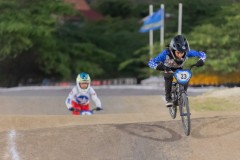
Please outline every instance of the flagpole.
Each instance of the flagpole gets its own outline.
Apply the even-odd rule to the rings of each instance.
[[[178,34],[181,35],[182,33],[182,3],[179,3],[179,9],[178,22]]]
[[[149,45],[150,49],[149,47],[150,51],[149,54],[151,55],[149,55],[151,59],[153,55],[153,30],[150,30],[149,33]],[[150,17],[153,13],[153,5],[149,5],[149,15]]]
[[[162,23],[160,31],[160,46],[163,47],[164,43],[164,16],[165,18],[164,11],[165,13],[164,8],[164,4],[161,4],[162,16],[161,14],[162,18]]]

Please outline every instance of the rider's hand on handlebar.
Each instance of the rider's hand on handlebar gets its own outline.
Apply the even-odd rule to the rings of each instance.
[[[169,67],[165,67],[164,71],[167,72],[172,72],[172,71]]]
[[[158,66],[156,68],[156,70],[164,71],[165,69],[165,65],[164,67],[163,63],[162,63],[158,64]]]
[[[70,111],[74,111],[74,108],[72,107],[68,109]]]
[[[194,66],[199,67],[200,67],[204,65],[204,62],[201,58],[196,64],[190,65],[190,71]]]
[[[160,63],[156,68],[156,70],[158,70],[166,72],[171,72],[172,70],[168,67],[167,67],[162,63]]]
[[[198,67],[205,65],[204,64],[204,62],[201,58],[200,60],[198,60],[196,64],[194,65]]]

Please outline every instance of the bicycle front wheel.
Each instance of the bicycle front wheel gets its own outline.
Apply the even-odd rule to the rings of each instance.
[[[182,121],[183,126],[185,134],[186,135],[188,136],[190,133],[191,126],[190,115],[190,111],[188,98],[186,93],[181,93],[179,108],[180,108],[180,114]]]

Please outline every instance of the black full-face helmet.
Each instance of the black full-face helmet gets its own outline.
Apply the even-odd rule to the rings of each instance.
[[[170,49],[172,50],[176,50],[183,53],[186,52],[188,52],[190,49],[189,44],[187,40],[184,36],[180,35],[175,36],[171,41],[170,44]]]
[[[169,48],[171,52],[174,59],[176,60],[175,51],[180,51],[178,52],[184,53],[184,57],[186,55],[186,51],[187,53],[190,49],[189,44],[187,40],[184,36],[180,35],[178,35],[174,37],[171,41],[169,45]]]

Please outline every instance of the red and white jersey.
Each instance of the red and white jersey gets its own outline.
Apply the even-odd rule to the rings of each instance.
[[[72,103],[71,102],[73,101],[79,104],[80,105],[88,105],[90,102],[90,97],[94,102],[96,107],[101,107],[101,102],[97,95],[95,91],[92,87],[90,87],[86,90],[79,90],[77,86],[75,86],[71,91],[68,96],[65,103],[66,103],[66,105],[68,109],[72,107]]]

